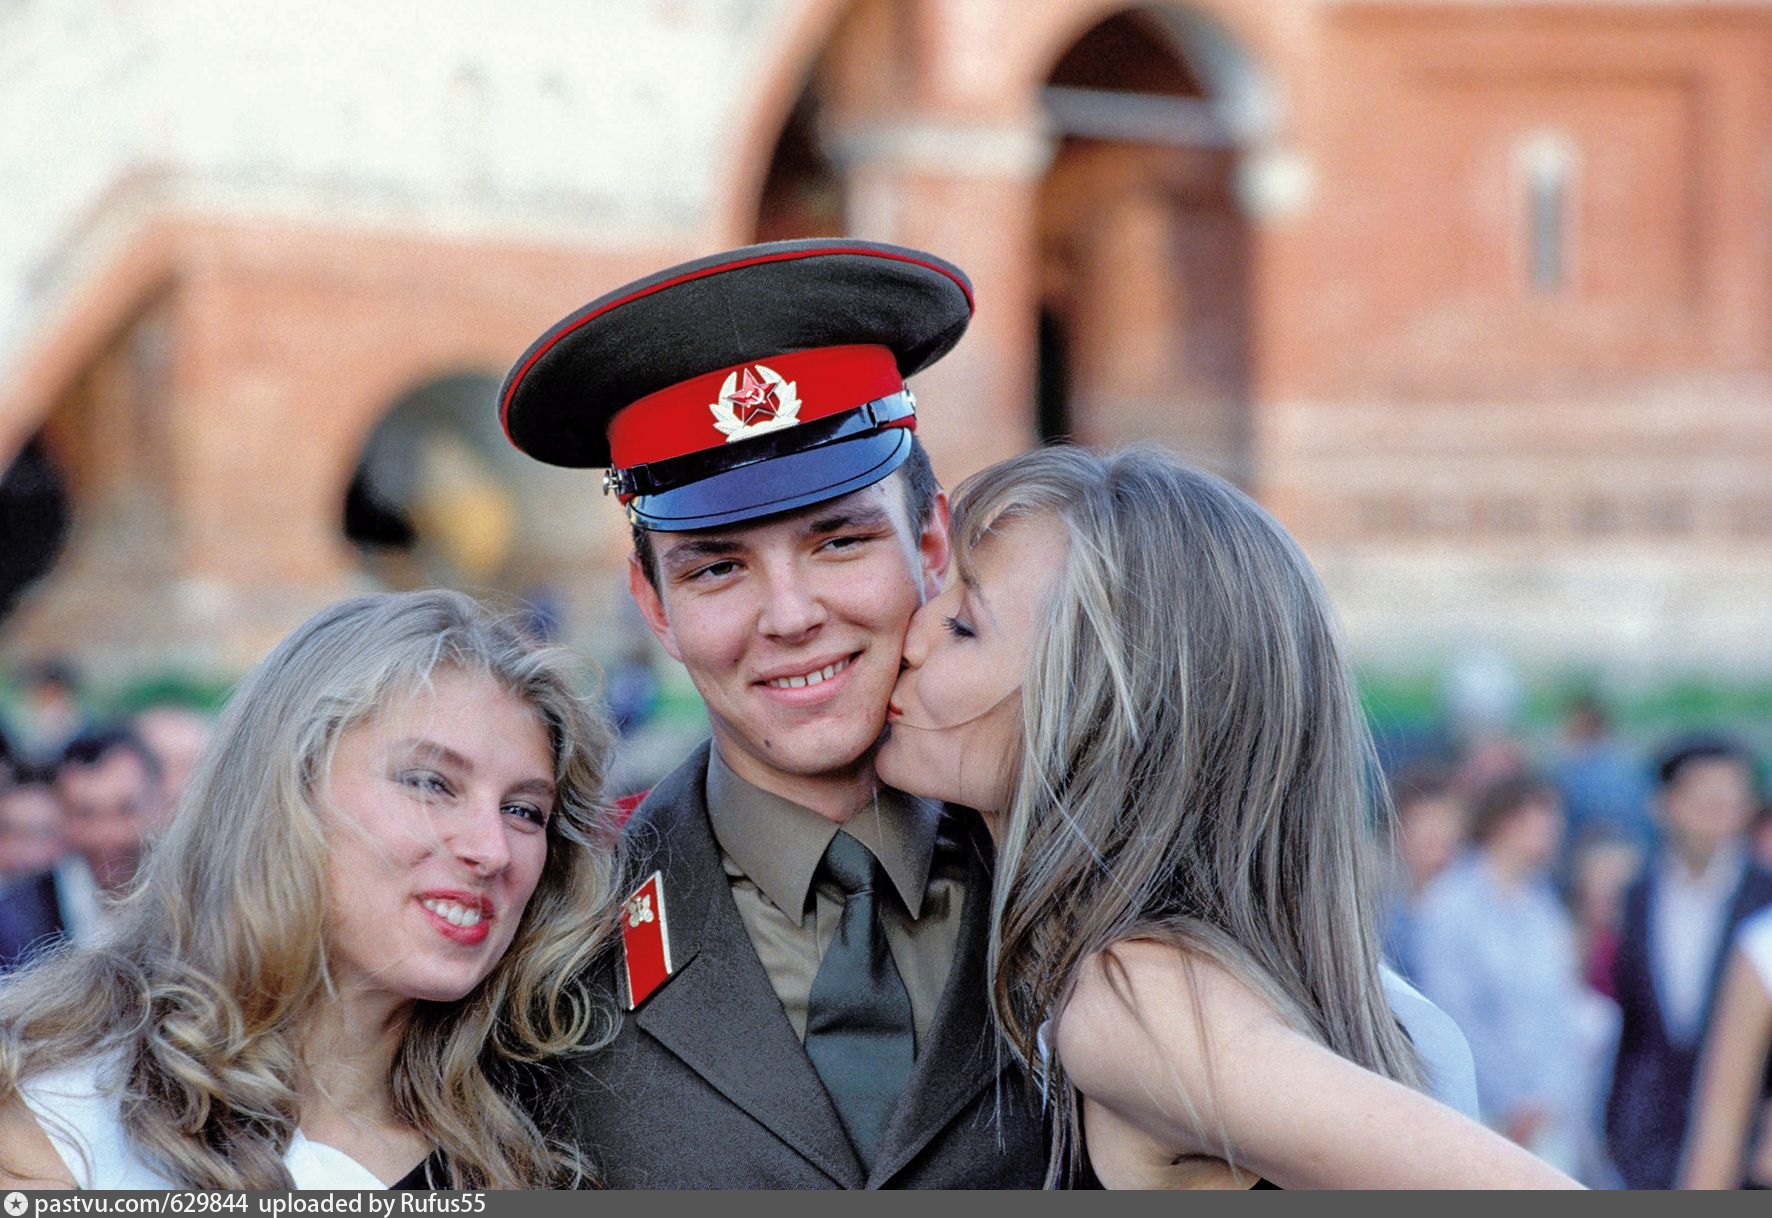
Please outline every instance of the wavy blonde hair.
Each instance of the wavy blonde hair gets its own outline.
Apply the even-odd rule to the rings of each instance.
[[[1254,988],[1294,1027],[1362,1066],[1419,1088],[1420,1061],[1386,1004],[1379,968],[1379,858],[1373,825],[1389,814],[1372,743],[1356,698],[1326,595],[1298,545],[1270,515],[1231,485],[1147,447],[1104,456],[1063,445],[1028,453],[980,472],[960,485],[954,513],[955,562],[965,578],[973,549],[1002,522],[1034,515],[1062,530],[1069,545],[1030,650],[1022,693],[1020,755],[1013,759],[994,890],[990,965],[993,1009],[1012,1051],[1044,1084],[1056,1115],[1050,1172],[1080,1163],[1079,1113],[1058,1061],[1040,1068],[1039,1026],[1064,1008],[1085,960],[1131,938],[1158,939],[1205,955]]]
[[[544,869],[507,952],[487,977],[459,1003],[418,1002],[409,1018],[390,1076],[398,1114],[442,1149],[455,1189],[546,1187],[577,1183],[588,1171],[573,1148],[546,1135],[512,1096],[527,1065],[563,1049],[596,1047],[614,1035],[615,1019],[576,979],[615,931],[619,824],[601,792],[614,740],[605,719],[575,693],[565,657],[530,645],[515,628],[466,596],[444,590],[357,597],[324,609],[281,642],[234,691],[167,833],[151,852],[107,939],[93,947],[60,950],[0,987],[0,1099],[12,1097],[23,1079],[71,1062],[116,1054],[124,1072],[122,1115],[127,1134],[146,1159],[187,1188],[285,1189],[293,1185],[281,1159],[297,1130],[302,1035],[314,1010],[333,996],[327,960],[327,839],[316,798],[340,735],[394,698],[423,690],[442,671],[482,673],[531,706],[549,731],[557,788]]]

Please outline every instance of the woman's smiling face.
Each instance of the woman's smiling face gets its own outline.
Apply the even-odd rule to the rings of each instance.
[[[323,795],[322,814],[327,831],[329,902],[327,942],[334,975],[342,991],[379,993],[396,1000],[452,1001],[467,995],[501,959],[543,871],[547,850],[546,825],[555,805],[554,759],[549,737],[535,709],[486,675],[452,670],[437,673],[427,690],[394,699],[340,735]]]
[[[888,713],[888,733],[875,761],[882,780],[901,790],[974,808],[992,825],[1006,809],[1011,777],[1019,760],[1021,686],[1040,613],[1066,555],[1065,533],[1050,514],[1040,513],[1002,520],[971,552],[967,580],[954,576],[942,594],[915,613],[906,640],[903,666]]]

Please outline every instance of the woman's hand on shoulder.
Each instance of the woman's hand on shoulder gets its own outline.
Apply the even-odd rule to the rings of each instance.
[[[1083,1096],[1175,1158],[1231,1155],[1238,1166],[1288,1188],[1546,1188],[1574,1186],[1575,1182],[1504,1138],[1436,1101],[1344,1059],[1287,1024],[1264,998],[1226,969],[1203,956],[1149,940],[1123,943],[1087,962],[1054,1031],[1054,1048],[1072,1084]]]
[[[0,1105],[0,1188],[34,1190],[74,1189],[76,1183],[35,1116],[17,1095]]]

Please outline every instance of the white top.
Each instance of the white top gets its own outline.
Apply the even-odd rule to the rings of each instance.
[[[143,1160],[125,1133],[115,1086],[104,1086],[98,1060],[70,1066],[29,1079],[20,1089],[22,1097],[79,1187],[87,1189],[157,1190],[185,1188]],[[307,1139],[298,1129],[284,1159],[296,1189],[385,1189],[386,1184],[342,1150]]]
[[[1753,967],[1761,983],[1768,991],[1772,993],[1772,905],[1744,920],[1737,929],[1736,945]]]
[[[1393,1014],[1401,1024],[1415,1048],[1423,1066],[1429,1095],[1475,1120],[1480,1120],[1476,1074],[1472,1050],[1463,1032],[1452,1018],[1387,965],[1381,964],[1381,975],[1385,996]]]
[[[1725,933],[1731,904],[1747,864],[1745,851],[1737,846],[1718,850],[1700,876],[1692,876],[1681,859],[1670,851],[1660,865],[1650,904],[1650,963],[1665,1026],[1676,1043],[1696,1044],[1702,1031],[1700,1026],[1709,993],[1712,965]]]

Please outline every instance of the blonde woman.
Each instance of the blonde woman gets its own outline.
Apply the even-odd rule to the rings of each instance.
[[[571,982],[613,929],[616,826],[599,797],[611,733],[574,693],[564,667],[468,598],[444,591],[360,597],[323,610],[278,646],[237,688],[172,823],[101,945],[55,953],[0,989],[0,1170],[6,1187],[212,1188],[534,1187],[575,1183],[583,1166],[507,1096],[522,1065],[560,1047],[598,1042],[612,1019]]]
[[[1321,588],[1296,545],[1264,511],[1228,485],[1150,450],[1109,457],[1049,447],[985,470],[961,486],[953,521],[957,578],[913,620],[877,766],[885,783],[980,810],[998,843],[991,954],[994,1010],[1010,1049],[1040,1077],[1055,1120],[1050,1175],[1125,1187],[1560,1187],[1574,1182],[1482,1126],[1422,1094],[1419,1059],[1385,1003],[1376,930],[1377,874],[1372,826],[1377,768]]]

